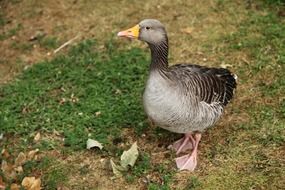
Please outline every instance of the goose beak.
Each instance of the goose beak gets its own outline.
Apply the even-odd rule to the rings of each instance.
[[[122,37],[133,38],[137,39],[139,36],[139,25],[137,25],[129,29],[122,31],[117,34],[117,36]]]

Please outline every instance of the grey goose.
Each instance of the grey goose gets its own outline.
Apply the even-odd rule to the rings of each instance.
[[[138,39],[147,43],[151,52],[151,58],[150,69],[143,96],[143,102],[145,111],[148,117],[157,125],[165,129],[175,133],[180,133],[185,134],[183,138],[175,142],[171,147],[176,150],[177,154],[192,149],[191,153],[182,156],[175,159],[178,170],[188,170],[193,171],[197,164],[197,151],[199,142],[201,138],[201,133],[206,129],[214,125],[220,118],[226,105],[233,97],[237,77],[228,70],[223,68],[212,68],[191,64],[178,64],[171,66],[168,65],[168,38],[165,28],[160,21],[153,19],[145,19],[135,26],[127,30],[119,32],[117,36]]]

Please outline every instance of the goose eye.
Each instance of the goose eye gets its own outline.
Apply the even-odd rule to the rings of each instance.
[[[149,30],[151,28],[148,26],[147,25],[146,30]]]

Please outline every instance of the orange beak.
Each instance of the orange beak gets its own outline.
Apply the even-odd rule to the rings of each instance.
[[[133,38],[137,39],[139,36],[139,25],[137,25],[129,29],[122,31],[117,34],[117,36],[122,37]]]

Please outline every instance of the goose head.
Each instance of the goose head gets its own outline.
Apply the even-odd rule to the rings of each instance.
[[[162,42],[167,41],[167,36],[165,28],[161,22],[157,20],[153,19],[146,19],[144,20],[143,20],[138,24],[133,27],[123,31],[119,32],[118,35],[120,37],[124,37],[134,39],[138,39],[152,45],[160,44],[158,43]]]

